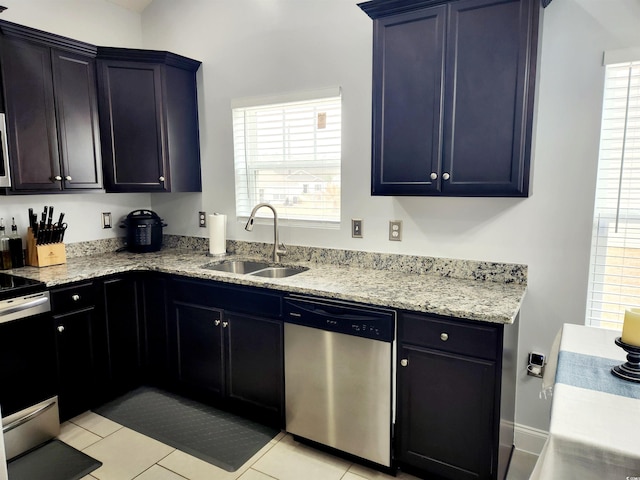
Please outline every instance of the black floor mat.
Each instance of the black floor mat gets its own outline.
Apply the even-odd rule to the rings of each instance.
[[[32,451],[8,462],[8,480],[78,480],[85,476],[102,465],[102,463],[60,441],[55,439]]]
[[[252,421],[182,397],[152,387],[141,387],[94,410],[97,413],[122,425],[196,457],[231,472],[236,470],[279,433],[279,430],[256,423]]]

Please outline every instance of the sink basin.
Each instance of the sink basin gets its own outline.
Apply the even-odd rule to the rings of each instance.
[[[308,270],[308,268],[304,267],[268,267],[249,274],[255,276],[273,278],[282,278],[289,277]]]
[[[269,264],[264,262],[237,260],[230,260],[228,261],[224,261],[220,263],[212,263],[204,265],[202,268],[219,271],[240,274],[246,274],[267,268]]]

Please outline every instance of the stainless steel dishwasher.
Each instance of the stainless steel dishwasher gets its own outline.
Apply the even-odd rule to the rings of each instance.
[[[285,298],[285,323],[284,327],[285,365],[286,430],[295,435],[339,450],[389,468],[392,461],[391,451],[393,415],[393,363],[395,331],[395,311],[366,307],[351,303],[304,297],[290,296]]]

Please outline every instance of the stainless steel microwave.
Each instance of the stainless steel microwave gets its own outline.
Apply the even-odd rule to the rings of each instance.
[[[0,187],[10,187],[11,185],[9,163],[9,154],[7,138],[7,127],[4,113],[0,113]]]

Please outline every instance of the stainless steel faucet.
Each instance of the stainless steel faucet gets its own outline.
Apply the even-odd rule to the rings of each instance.
[[[262,207],[266,207],[272,210],[274,217],[274,244],[272,258],[274,262],[280,262],[280,255],[284,255],[287,253],[285,245],[279,243],[278,217],[276,209],[271,205],[267,203],[260,203],[254,207],[252,211],[245,227],[245,230],[252,231],[256,212]]]

